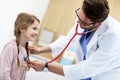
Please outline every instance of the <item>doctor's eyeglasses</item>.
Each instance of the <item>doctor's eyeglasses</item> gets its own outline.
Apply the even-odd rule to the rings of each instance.
[[[79,7],[76,11],[75,9],[75,12],[79,20],[82,24],[84,26],[88,26],[96,24],[94,23],[89,23],[89,24],[85,22],[82,20],[81,19],[78,14],[77,11],[81,9]]]

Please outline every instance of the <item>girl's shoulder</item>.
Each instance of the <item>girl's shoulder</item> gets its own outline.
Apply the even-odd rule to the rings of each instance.
[[[12,49],[10,50],[18,48],[17,47],[17,45],[15,39],[12,40],[6,43],[3,49],[4,51],[5,47],[7,49]]]
[[[7,42],[5,46],[9,46],[13,47],[17,46],[16,43],[15,39],[12,40],[8,42]]]
[[[17,51],[17,47],[16,42],[15,40],[10,40],[12,41],[7,42],[3,48],[3,49],[0,56],[6,56],[7,58],[7,56],[11,57],[16,56]]]

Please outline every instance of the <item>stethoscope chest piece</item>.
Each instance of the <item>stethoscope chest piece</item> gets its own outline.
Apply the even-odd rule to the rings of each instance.
[[[29,59],[29,57],[27,56],[26,57],[25,55],[24,60],[26,63]]]

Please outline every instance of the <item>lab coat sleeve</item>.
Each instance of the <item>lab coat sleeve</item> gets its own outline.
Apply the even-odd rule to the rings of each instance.
[[[14,48],[12,47],[15,47],[11,44],[7,44],[4,48],[1,54],[1,58],[0,69],[0,73],[1,77],[0,80],[11,80],[10,75],[11,68],[12,62],[14,58]]]
[[[75,31],[75,26],[73,26],[67,34],[67,36],[63,36],[59,38],[54,42],[49,45],[52,50],[52,53],[53,57],[60,53],[66,45],[73,35],[74,35]],[[73,39],[73,41],[74,41],[74,40]]]
[[[120,64],[117,63],[120,63],[120,53],[119,55],[120,51],[119,49],[120,47],[120,42],[119,44],[120,38],[120,34],[116,34],[109,32],[108,32],[103,35],[104,36],[99,37],[98,42],[98,46],[99,46],[97,50],[95,52],[94,51],[90,57],[89,57],[84,61],[80,62],[77,64],[70,66],[63,66],[63,70],[66,78],[68,79],[66,80],[77,80],[89,77],[95,76],[102,73],[113,69],[120,66]],[[119,60],[116,60],[117,59]]]

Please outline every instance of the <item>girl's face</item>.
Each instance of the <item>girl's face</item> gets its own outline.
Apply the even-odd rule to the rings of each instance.
[[[35,20],[35,21],[32,25],[28,26],[28,27],[25,31],[24,29],[21,35],[25,38],[24,39],[27,41],[34,41],[38,34],[39,26],[40,26],[37,20]]]

